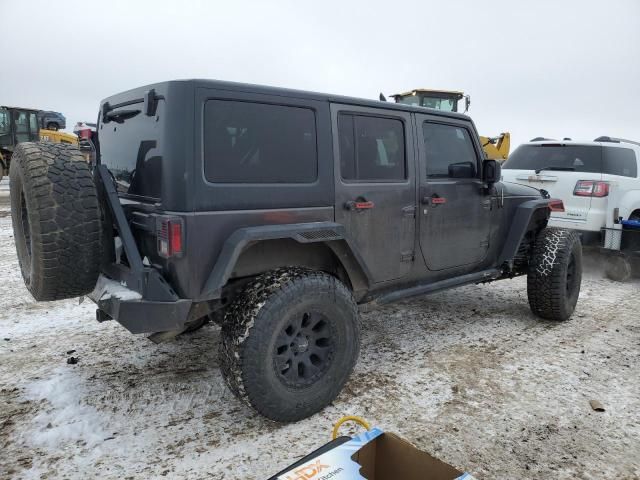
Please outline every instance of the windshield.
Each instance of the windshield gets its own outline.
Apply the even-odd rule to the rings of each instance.
[[[521,145],[512,153],[502,167],[504,169],[536,170],[543,169],[598,173],[602,172],[602,149],[598,146],[564,145],[556,144],[542,144],[540,145]]]
[[[413,95],[408,95],[403,97],[399,96],[395,97],[397,98],[397,103],[405,104],[410,105],[419,106],[420,102],[419,98],[417,96]]]
[[[456,111],[456,107],[457,101],[453,99],[449,98],[442,98],[428,97],[426,96],[422,98],[422,106],[424,107],[436,109],[446,111]]]
[[[452,98],[443,98],[420,95],[407,95],[403,97],[396,97],[398,103],[417,106],[421,106],[434,109],[446,111],[457,111],[457,100]]]

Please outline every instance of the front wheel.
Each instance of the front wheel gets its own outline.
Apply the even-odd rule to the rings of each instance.
[[[349,289],[339,280],[328,274],[300,268],[286,268],[272,271],[258,277],[229,306],[221,330],[221,368],[227,384],[237,397],[264,416],[276,421],[285,422],[297,421],[316,413],[335,399],[347,380],[357,360],[359,349],[359,332],[357,306]]]
[[[545,319],[557,321],[563,321],[569,318],[574,310],[579,296],[582,274],[582,249],[579,237],[575,231],[558,228],[545,228],[537,236],[529,262],[529,267],[527,281],[527,290],[530,307],[533,313]]]

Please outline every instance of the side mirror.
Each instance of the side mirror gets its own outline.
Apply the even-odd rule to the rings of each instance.
[[[464,113],[468,113],[467,112],[469,109],[471,101],[470,102],[470,97],[469,95],[465,95],[464,97],[465,101],[465,108]]]
[[[501,164],[495,160],[485,160],[483,163],[483,181],[487,183],[487,184],[491,184],[499,182],[501,178]]]
[[[472,178],[476,176],[476,172],[474,164],[471,162],[461,162],[448,165],[448,176],[451,178]]]

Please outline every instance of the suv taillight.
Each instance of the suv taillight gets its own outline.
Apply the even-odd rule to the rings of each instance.
[[[158,217],[156,222],[157,238],[157,246],[158,254],[162,257],[167,258],[175,256],[181,256],[183,252],[183,223],[182,219],[174,217],[169,218],[165,217]]]
[[[609,192],[609,183],[603,181],[581,180],[576,183],[573,194],[576,196],[589,197],[604,197],[608,196]]]

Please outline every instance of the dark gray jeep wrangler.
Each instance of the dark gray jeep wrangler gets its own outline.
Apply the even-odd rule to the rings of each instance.
[[[24,282],[37,301],[87,295],[98,305],[97,320],[116,320],[133,333],[149,333],[156,341],[198,328],[211,319],[222,324],[221,363],[228,385],[239,398],[268,418],[291,422],[308,416],[330,403],[343,387],[356,362],[359,349],[358,305],[379,304],[462,285],[528,275],[528,299],[533,313],[550,320],[566,320],[575,309],[581,282],[581,244],[574,232],[546,227],[551,210],[563,208],[562,203],[533,188],[500,183],[500,164],[485,159],[473,121],[465,115],[404,105],[283,89],[206,80],[168,81],[106,98],[100,107],[95,160],[89,165],[74,147],[65,144],[23,143],[15,151],[10,173],[13,229]]]

